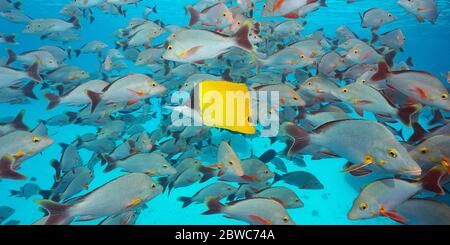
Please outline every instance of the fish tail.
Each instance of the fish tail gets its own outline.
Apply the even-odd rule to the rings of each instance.
[[[394,59],[397,54],[397,52],[398,51],[394,50],[392,51],[391,51],[385,55],[385,60],[388,65],[391,66],[394,64]]]
[[[27,177],[19,173],[14,170],[13,165],[16,159],[12,156],[9,154],[5,155],[0,159],[0,178],[12,179],[19,180],[23,180],[27,178]]]
[[[281,129],[285,135],[290,137],[290,146],[287,152],[288,155],[293,155],[299,152],[304,148],[310,144],[310,139],[309,134],[307,131],[293,123],[289,122],[282,124]],[[288,144],[289,146],[289,141]]]
[[[277,173],[275,173],[274,178],[272,184],[273,184],[281,180],[283,176]]]
[[[22,88],[22,91],[24,95],[30,98],[38,100],[36,99],[38,99],[36,95],[35,95],[33,91],[35,84],[35,82],[31,81]]]
[[[221,212],[223,210],[225,206],[216,199],[213,198],[208,201],[207,202],[208,210],[202,213],[204,215],[216,214]]]
[[[117,167],[117,163],[116,163],[115,159],[114,159],[108,155],[104,154],[101,154],[100,157],[104,159],[106,161],[107,165],[105,169],[104,170],[105,173],[109,172],[116,168]]]
[[[101,100],[101,97],[99,93],[94,92],[90,90],[88,90],[87,93],[88,96],[91,100],[91,113],[93,113]]]
[[[200,13],[193,8],[192,6],[188,6],[187,9],[190,15],[189,27],[190,26],[192,26],[199,22],[200,17]]]
[[[38,64],[39,63],[35,62],[26,70],[28,76],[33,80],[40,83],[42,82],[42,78],[39,74],[38,69]]]
[[[81,54],[81,50],[79,49],[75,49],[74,51],[77,57]]]
[[[49,199],[49,198],[52,194],[52,190],[40,190],[39,193],[44,199]]]
[[[182,196],[177,199],[182,202],[183,202],[182,208],[184,208],[188,206],[193,202],[192,197],[186,197]]]
[[[163,192],[162,190],[163,193],[167,187],[169,183],[168,177],[162,177],[160,178],[159,178],[158,182],[160,183],[163,188]]]
[[[17,130],[20,130],[25,131],[29,130],[28,126],[26,126],[23,122],[23,118],[25,111],[26,110],[21,110],[17,115],[13,121],[12,122],[13,127]]]
[[[21,8],[22,2],[20,1],[16,2],[13,4],[13,5],[15,9],[19,10]]]
[[[442,195],[445,193],[443,189],[440,185],[440,180],[441,180],[443,176],[447,175],[447,169],[441,165],[438,165],[429,170],[425,175],[420,181],[424,189],[434,192],[440,195]]]
[[[414,66],[414,64],[412,58],[413,57],[408,57],[406,61],[406,64],[409,66]]]
[[[202,166],[198,169],[203,173],[202,179],[201,177],[200,183],[206,182],[208,180],[216,175],[216,173],[214,169]]]
[[[20,192],[21,191],[15,190],[10,190],[10,194],[9,197],[13,196],[17,196]]]
[[[9,36],[5,36],[4,39],[7,43],[12,43],[12,44],[16,43],[15,39],[15,35],[7,35]]]
[[[388,64],[384,61],[378,63],[378,70],[371,78],[372,81],[377,81],[384,80],[388,77],[390,72]]]
[[[17,59],[17,56],[14,52],[14,51],[8,48],[7,50],[8,56],[8,60],[6,62],[7,67],[9,65]]]
[[[326,4],[326,0],[320,0],[319,4],[321,5],[319,6],[325,7],[329,6]]]
[[[251,27],[251,23],[250,21],[246,21],[242,26],[233,36],[237,46],[245,50],[249,51],[253,51],[253,46],[249,39],[249,32]]]
[[[72,23],[74,27],[74,28],[79,29],[81,28],[81,26],[78,18],[74,16],[71,18],[70,18],[68,22]]]
[[[408,105],[400,107],[397,114],[399,118],[402,122],[404,124],[407,126],[411,126],[411,116],[418,112],[422,107],[420,104],[416,104],[414,105]]]
[[[71,218],[69,214],[69,208],[72,206],[68,204],[62,204],[52,201],[44,199],[34,201],[38,204],[43,208],[49,212],[49,216],[45,224],[48,225],[56,225],[60,224],[65,221],[69,220]]]
[[[424,138],[425,136],[428,132],[421,126],[419,122],[416,121],[412,123],[413,133],[408,140],[409,144],[410,143],[416,142]]]
[[[371,44],[376,43],[379,39],[379,34],[378,36],[375,32],[371,32],[372,36]]]
[[[157,5],[156,4],[153,8],[152,6],[152,11],[157,14],[158,13],[157,9]]]
[[[52,93],[46,93],[45,96],[49,101],[49,103],[47,107],[47,111],[48,110],[52,109],[59,105],[61,101],[60,97]]]

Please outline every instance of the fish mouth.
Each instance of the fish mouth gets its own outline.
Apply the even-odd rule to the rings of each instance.
[[[401,174],[403,174],[415,176],[420,176],[422,174],[422,170],[420,169],[413,169],[415,170],[410,170],[401,172]]]

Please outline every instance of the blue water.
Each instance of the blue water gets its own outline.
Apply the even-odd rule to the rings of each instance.
[[[319,28],[324,28],[326,36],[333,37],[338,26],[345,24],[361,37],[370,37],[369,30],[360,28],[360,20],[358,13],[373,7],[379,7],[390,11],[400,19],[382,27],[379,33],[401,27],[407,40],[403,53],[398,55],[399,60],[412,56],[416,69],[425,70],[439,76],[440,72],[447,72],[450,68],[450,0],[437,0],[440,13],[436,25],[428,23],[419,24],[412,15],[407,15],[405,11],[392,0],[380,1],[365,0],[349,5],[342,0],[327,0],[328,7],[322,8],[308,16],[308,22],[302,34],[308,34]],[[297,224],[392,224],[396,223],[384,217],[359,221],[351,221],[347,219],[347,213],[360,188],[375,177],[354,178],[341,172],[345,159],[331,159],[312,161],[306,156],[307,167],[299,167],[287,161],[288,171],[304,170],[314,174],[326,187],[322,190],[301,190],[291,187],[305,203],[305,208],[287,210]],[[157,4],[158,13],[150,16],[151,20],[160,19],[166,24],[187,25],[189,17],[185,15],[183,6],[196,1],[182,0],[160,0],[141,3],[137,6],[126,6],[127,17],[109,15],[94,9],[95,22],[91,24],[82,18],[81,40],[72,42],[64,46],[79,47],[91,40],[100,40],[107,43],[112,48],[116,39],[111,35],[114,31],[125,26],[132,17],[141,17],[144,6]],[[143,210],[138,219],[136,224],[245,224],[238,221],[225,218],[220,215],[200,215],[207,208],[203,205],[191,205],[186,208],[181,208],[181,204],[176,198],[180,196],[191,196],[204,186],[215,180],[174,190],[169,197],[165,192],[147,203],[148,208]],[[40,196],[34,196],[27,200],[8,196],[11,189],[18,189],[29,181],[1,180],[0,185],[0,205],[12,206],[16,211],[9,220],[19,220],[21,224],[31,224],[43,216],[38,205],[32,201]],[[60,159],[61,148],[55,143],[42,153],[26,161],[19,171],[29,177],[37,177],[36,183],[43,189],[49,189],[53,183],[54,172],[48,161],[52,159]],[[39,90],[34,90],[40,99],[26,105],[18,105],[0,104],[0,117],[15,116],[19,110],[26,109],[25,123],[33,128],[39,120],[44,120],[68,110],[73,111],[77,108],[61,106],[49,111],[45,110],[47,102]],[[24,25],[12,23],[0,18],[0,33],[16,33],[20,45],[11,46],[16,53],[36,49],[44,45],[62,45],[58,42],[40,40],[38,36],[20,34]],[[64,18],[57,13],[70,0],[25,0],[22,9],[31,18]],[[89,132],[95,133],[97,129],[91,126],[68,125],[59,127],[49,126],[49,133],[56,142],[70,143],[79,135]],[[106,183],[110,180],[123,174],[118,169],[105,175],[101,166],[97,165],[95,169],[95,179],[89,186],[89,190],[79,194],[82,195]],[[95,54],[86,54],[66,62],[78,66],[92,73],[97,71],[99,63]],[[262,154],[266,149],[267,138],[252,142],[256,155]],[[131,62],[127,62],[130,68],[123,72],[149,72],[143,68],[134,66]],[[159,119],[155,119],[143,125],[150,132],[155,129]],[[89,159],[92,153],[81,149],[81,156],[86,163]],[[0,56],[6,56],[6,44],[0,44]],[[75,222],[75,224],[97,224],[100,220],[85,222]],[[154,44],[161,43],[166,36],[154,40]],[[258,10],[255,15],[257,19],[261,19]],[[257,7],[261,8],[262,3],[258,3]],[[282,148],[281,142],[277,147]],[[275,185],[284,185],[282,182]]]

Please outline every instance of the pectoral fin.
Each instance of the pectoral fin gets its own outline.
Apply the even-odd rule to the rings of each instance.
[[[261,224],[266,225],[272,225],[272,222],[269,220],[265,218],[258,215],[253,214],[249,214],[249,217],[255,221]]]

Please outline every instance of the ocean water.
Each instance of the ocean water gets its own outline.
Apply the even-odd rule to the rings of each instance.
[[[370,38],[369,30],[360,28],[360,18],[358,14],[370,8],[377,7],[388,10],[398,17],[397,21],[381,27],[380,33],[400,27],[406,36],[404,51],[397,56],[398,60],[412,57],[416,69],[428,71],[439,77],[441,72],[447,73],[450,68],[450,0],[437,0],[440,13],[436,24],[419,23],[393,0],[376,1],[364,0],[351,4],[346,4],[344,0],[327,0],[328,7],[321,8],[307,17],[307,24],[302,34],[308,34],[320,28],[324,29],[326,36],[334,37],[336,28],[342,25],[346,25],[359,36]],[[283,183],[275,183],[276,186],[286,185],[299,195],[305,205],[303,208],[287,210],[297,224],[315,225],[320,224],[397,224],[387,218],[382,217],[366,220],[354,221],[347,219],[347,214],[360,189],[366,184],[380,176],[355,177],[342,173],[342,167],[346,162],[345,158],[313,160],[305,156],[307,167],[299,167],[287,160],[288,172],[300,170],[312,173],[322,182],[325,188],[321,190],[301,190]],[[185,14],[184,5],[196,3],[192,0],[145,0],[136,6],[132,5],[123,7],[127,10],[127,17],[102,13],[98,10],[92,10],[96,20],[91,24],[85,19],[80,20],[82,27],[79,32],[83,39],[65,44],[47,40],[40,40],[39,36],[21,34],[24,25],[12,23],[0,17],[0,33],[16,33],[19,45],[10,45],[0,44],[0,57],[6,57],[5,47],[10,47],[17,53],[36,49],[44,45],[53,45],[77,48],[89,41],[100,40],[108,44],[111,49],[117,39],[111,35],[114,31],[125,26],[132,17],[141,17],[145,6],[157,5],[158,13],[149,15],[151,20],[160,19],[166,24],[186,26],[190,17]],[[193,204],[186,208],[181,208],[181,202],[177,201],[178,196],[192,196],[201,188],[215,181],[210,179],[207,183],[193,185],[173,190],[169,197],[165,192],[147,203],[148,208],[143,209],[135,224],[245,224],[242,222],[225,218],[221,215],[200,215],[207,209],[205,205]],[[53,145],[24,163],[19,171],[29,177],[36,177],[35,183],[43,189],[49,189],[53,183],[54,170],[49,163],[51,159],[60,159],[61,149],[56,143],[71,143],[79,135],[90,132],[94,133],[98,130],[92,126],[67,125],[65,126],[49,126],[49,134],[56,141]],[[3,179],[0,183],[0,206],[9,206],[17,210],[8,220],[18,220],[22,224],[31,224],[45,215],[33,200],[42,198],[36,195],[27,200],[16,197],[9,197],[9,191],[18,189],[31,180],[19,181]],[[46,110],[47,102],[38,86],[35,91],[40,100],[32,100],[30,104],[18,105],[0,104],[0,117],[13,117],[22,109],[26,110],[24,122],[32,128],[41,120],[46,120],[65,111],[76,111],[76,107],[59,106],[52,110]],[[70,0],[24,0],[22,11],[32,18],[66,18],[57,13]],[[102,167],[98,163],[94,170],[95,177],[89,186],[89,190],[83,191],[78,195],[83,195],[116,177],[125,174],[118,169],[104,175]],[[76,65],[94,74],[98,69],[99,63],[96,54],[84,54],[66,63]],[[251,142],[255,155],[260,155],[268,149],[268,139],[258,139]],[[122,72],[150,72],[144,68],[134,66],[132,62],[127,62],[129,68]],[[160,118],[156,118],[143,125],[148,132],[155,130]],[[84,162],[88,161],[91,155],[90,151],[80,150]],[[164,42],[167,34],[152,41],[154,45]],[[101,219],[75,223],[73,224],[98,224]],[[153,110],[158,110],[158,99],[153,99],[154,103]],[[283,143],[277,143],[274,147],[279,150],[283,148]],[[261,20],[260,11],[256,11],[255,18]],[[406,135],[411,133],[409,129],[405,129]],[[261,1],[257,6],[261,10]],[[241,154],[242,158],[249,157]],[[273,165],[269,167],[274,170]]]

